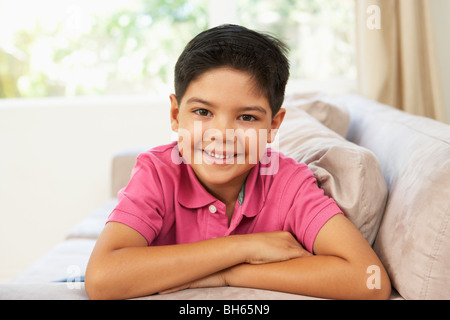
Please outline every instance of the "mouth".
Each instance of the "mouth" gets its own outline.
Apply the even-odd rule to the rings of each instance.
[[[213,157],[217,159],[228,159],[233,158],[237,155],[233,153],[228,155],[227,156],[227,152],[223,153],[218,153],[212,152],[205,150],[202,151],[207,155],[211,157]]]
[[[225,166],[227,165],[238,164],[239,161],[242,162],[242,159],[241,159],[243,155],[234,153],[234,150],[233,152],[221,151],[213,150],[215,151],[210,151],[202,149],[202,159],[206,164],[211,165],[221,165]]]

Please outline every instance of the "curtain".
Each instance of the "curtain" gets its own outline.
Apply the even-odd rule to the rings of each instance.
[[[366,97],[417,115],[429,117],[444,122],[446,117],[444,108],[432,27],[431,10],[429,0],[356,0],[357,34],[357,64],[358,70],[359,92]]]

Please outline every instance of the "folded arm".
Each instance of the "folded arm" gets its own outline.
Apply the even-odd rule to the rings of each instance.
[[[343,215],[337,215],[329,220],[320,231],[314,243],[314,256],[306,252],[288,232],[277,232],[230,236],[181,245],[148,247],[145,238],[131,228],[118,223],[108,223],[99,239],[93,252],[86,273],[86,290],[89,297],[97,299],[112,299],[127,298],[147,295],[163,291],[168,292],[187,288],[228,285],[266,289],[320,297],[353,299],[360,298],[388,298],[390,293],[390,282],[381,263],[369,245],[356,228]],[[367,280],[372,275],[367,273],[368,267],[374,265],[379,267],[379,275],[380,289],[371,289],[367,285]]]
[[[330,219],[319,232],[314,243],[314,256],[293,259],[283,262],[260,265],[242,264],[229,269],[225,273],[225,279],[228,285],[266,289],[319,297],[338,299],[386,299],[390,297],[391,285],[388,276],[382,264],[370,246],[353,224],[342,215],[337,215]]]
[[[274,232],[231,236],[184,244],[160,246],[148,246],[144,237],[131,228],[119,223],[109,222],[98,239],[88,264],[85,277],[85,285],[88,296],[94,299],[122,299],[148,295],[190,283],[242,263],[253,263],[257,264],[288,260],[293,258],[309,255],[288,232]]]

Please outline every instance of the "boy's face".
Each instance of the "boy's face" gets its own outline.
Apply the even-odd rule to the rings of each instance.
[[[285,114],[285,109],[281,109],[273,118],[268,100],[264,94],[260,94],[254,81],[248,73],[229,68],[218,68],[205,73],[190,83],[179,106],[176,96],[171,94],[171,120],[172,130],[178,132],[178,147],[185,161],[190,164],[199,180],[206,186],[217,185],[224,185],[228,183],[243,183],[251,168],[256,165],[265,152],[267,142],[272,142]]]

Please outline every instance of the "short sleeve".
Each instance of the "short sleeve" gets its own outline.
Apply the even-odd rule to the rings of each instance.
[[[126,225],[132,228],[144,236],[148,243],[150,245],[160,232],[163,222],[164,204],[160,179],[157,170],[151,161],[140,156],[138,156],[135,167],[133,169],[130,180],[127,186],[119,191],[118,196],[118,203],[110,215],[107,222],[118,222]]]
[[[342,211],[333,199],[325,195],[323,190],[317,186],[316,180],[313,174],[306,165],[296,170],[287,183],[280,201],[284,204],[287,208],[283,222],[283,230],[291,232],[297,239],[309,252],[313,253],[313,247],[316,236],[320,230],[330,218],[337,214],[342,214]]]

